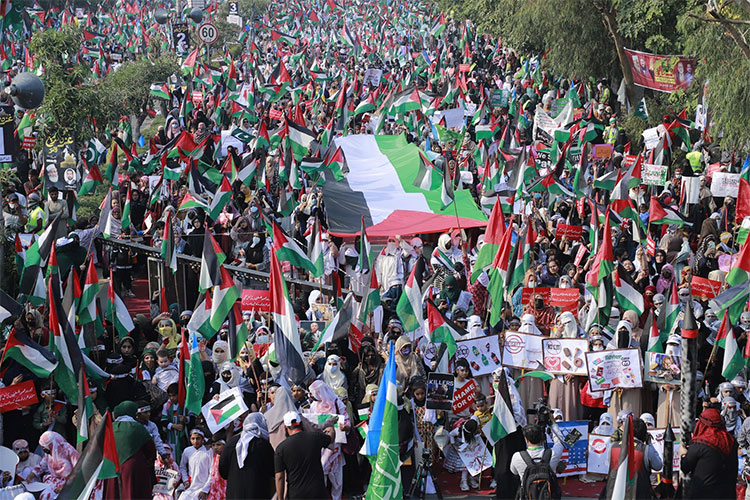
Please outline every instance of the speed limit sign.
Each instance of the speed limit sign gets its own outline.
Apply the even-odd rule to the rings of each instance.
[[[208,22],[203,24],[198,27],[198,35],[201,41],[206,44],[211,44],[217,40],[218,36],[218,31],[214,24]]]

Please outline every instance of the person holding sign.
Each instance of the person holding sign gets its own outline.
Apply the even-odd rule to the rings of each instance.
[[[604,399],[606,404],[608,404],[608,413],[614,417],[622,410],[626,410],[638,415],[642,414],[643,394],[643,388],[637,388],[624,390],[621,388],[616,388],[610,391],[607,391]],[[632,332],[633,326],[627,320],[622,320],[618,322],[615,334],[613,338],[607,346],[606,350],[634,348],[640,350],[640,345],[632,336]]]

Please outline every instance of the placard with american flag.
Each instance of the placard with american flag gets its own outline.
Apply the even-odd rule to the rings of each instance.
[[[558,477],[577,475],[586,473],[587,467],[587,460],[586,453],[588,445],[588,421],[565,421],[556,423],[561,437],[565,442],[569,434],[575,429],[580,433],[579,437],[569,448],[563,447],[563,452],[561,458],[561,462],[566,462],[567,466],[562,473],[557,474]],[[553,443],[552,436],[548,433],[547,437],[548,445],[552,449]]]

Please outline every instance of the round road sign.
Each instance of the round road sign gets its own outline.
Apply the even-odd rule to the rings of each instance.
[[[203,24],[198,27],[198,34],[199,38],[203,43],[207,44],[211,44],[217,40],[218,36],[218,31],[214,24],[208,22]]]

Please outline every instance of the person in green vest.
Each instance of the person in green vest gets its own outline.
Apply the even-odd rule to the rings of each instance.
[[[41,195],[37,192],[32,192],[28,197],[27,203],[28,205],[28,213],[26,225],[26,231],[32,233],[41,233],[46,224],[46,212],[41,206]]]
[[[605,128],[604,135],[604,139],[606,143],[611,144],[615,144],[619,131],[616,124],[616,120],[613,116],[609,121],[609,125]]]

